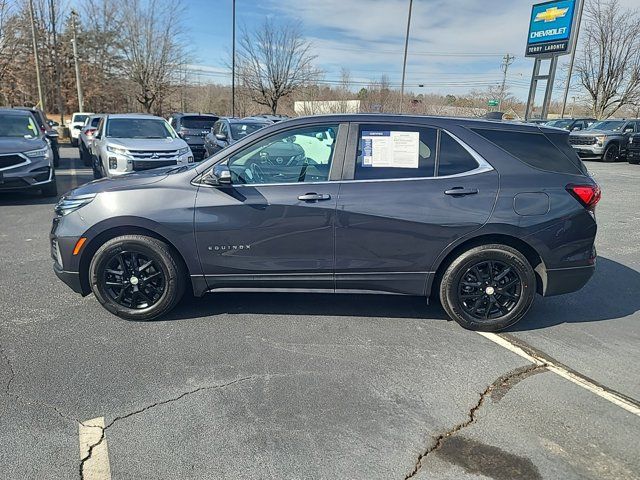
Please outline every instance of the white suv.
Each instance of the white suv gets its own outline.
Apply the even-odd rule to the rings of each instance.
[[[133,172],[174,165],[187,165],[193,163],[194,159],[191,150],[185,141],[180,138],[166,120],[160,117],[141,114],[115,114],[105,116],[101,121],[93,140],[92,151],[94,158],[93,168],[94,178],[113,177]]]
[[[72,146],[77,147],[81,130],[84,125],[86,120],[94,113],[91,112],[76,112],[72,114],[70,123],[68,124],[70,132],[71,144]]]

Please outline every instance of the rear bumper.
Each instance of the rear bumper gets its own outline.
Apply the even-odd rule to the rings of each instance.
[[[71,272],[62,270],[56,263],[53,267],[55,273],[57,277],[70,287],[74,292],[84,295],[83,290],[81,285],[80,276],[79,272]]]
[[[557,269],[549,269],[545,271],[546,281],[543,282],[544,288],[542,292],[543,296],[552,296],[575,292],[581,289],[589,280],[592,276],[595,270],[595,265],[588,266]]]

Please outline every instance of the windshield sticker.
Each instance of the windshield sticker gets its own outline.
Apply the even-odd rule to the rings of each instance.
[[[419,149],[420,145],[419,132],[391,131],[363,131],[361,139],[362,157],[362,167],[385,168],[419,168]]]

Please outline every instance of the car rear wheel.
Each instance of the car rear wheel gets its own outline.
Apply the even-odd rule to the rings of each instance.
[[[616,162],[619,156],[619,149],[618,145],[614,144],[610,144],[606,149],[603,155],[603,161],[608,162]]]
[[[463,253],[451,263],[444,273],[440,286],[440,300],[447,314],[464,328],[483,331],[498,331],[513,325],[525,316],[532,304],[536,289],[536,280],[534,270],[527,260],[518,250],[505,245],[491,244],[473,248]]]
[[[177,260],[168,245],[157,239],[141,235],[126,235],[109,240],[97,250],[89,265],[89,278],[92,291],[102,306],[112,313],[124,319],[146,321],[162,316],[172,310],[182,297],[185,289],[185,274],[181,263]]]
[[[103,175],[100,167],[101,163],[101,161],[100,156],[96,158],[92,159],[92,163],[93,178],[95,179],[99,179],[103,177]]]

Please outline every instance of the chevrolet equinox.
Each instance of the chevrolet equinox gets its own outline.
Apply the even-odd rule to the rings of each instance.
[[[264,291],[397,294],[439,298],[448,315],[466,328],[496,332],[519,321],[531,307],[536,292],[546,297],[576,291],[590,279],[595,267],[595,209],[601,191],[567,141],[569,132],[540,126],[479,120],[385,115],[334,115],[290,119],[257,131],[199,164],[168,167],[92,182],[67,193],[56,206],[50,238],[55,274],[82,296],[92,293],[108,311],[126,319],[149,320],[170,312],[188,287],[198,297],[207,292]]]

